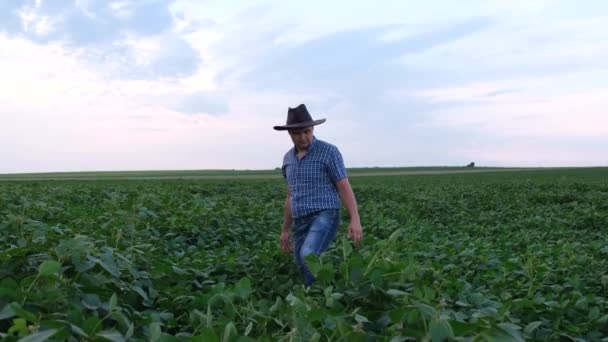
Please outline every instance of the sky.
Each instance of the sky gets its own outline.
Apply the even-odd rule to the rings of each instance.
[[[316,0],[300,1],[122,0],[0,0],[0,173],[75,171],[212,169],[267,169],[280,167],[285,152],[293,146],[287,133],[271,129],[286,122],[287,110],[304,102],[314,119],[327,118],[325,123],[315,127],[315,137],[338,146],[348,167],[397,166],[458,166],[474,162],[480,166],[608,166],[608,1],[532,0],[398,1]]]

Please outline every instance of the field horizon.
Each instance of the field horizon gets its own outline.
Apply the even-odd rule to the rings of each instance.
[[[237,178],[274,178],[281,177],[279,168],[273,169],[193,169],[171,170],[124,170],[102,171],[71,171],[12,173],[0,173],[0,181],[17,180],[22,180],[89,179],[93,180],[106,179],[190,179]],[[380,176],[453,173],[516,171],[587,169],[604,169],[608,170],[608,166],[594,166],[526,167],[510,166],[506,167],[492,166],[476,166],[472,167],[462,166],[398,166],[394,167],[376,166],[374,167],[355,167],[347,168],[350,176]]]

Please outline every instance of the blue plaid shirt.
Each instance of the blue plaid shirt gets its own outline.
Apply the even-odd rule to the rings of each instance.
[[[288,184],[291,194],[291,210],[293,218],[298,218],[317,211],[327,209],[340,209],[340,200],[336,186],[336,182],[347,177],[347,175],[342,156],[336,146],[314,138],[305,156],[299,161],[296,155],[297,151],[295,147],[289,150],[284,157],[282,168],[282,173]]]

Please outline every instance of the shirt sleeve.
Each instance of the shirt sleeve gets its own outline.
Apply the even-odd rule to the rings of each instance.
[[[347,177],[347,174],[343,159],[341,154],[337,148],[333,148],[330,159],[328,164],[329,174],[331,179],[334,183],[343,179]]]

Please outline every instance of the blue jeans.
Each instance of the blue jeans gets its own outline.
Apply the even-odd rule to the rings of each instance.
[[[306,263],[304,257],[312,253],[319,255],[326,250],[329,245],[335,238],[340,221],[339,209],[329,209],[320,211],[298,218],[294,220],[293,230],[294,252],[295,261],[300,271],[304,276],[306,286],[310,286],[316,279],[311,272]]]

